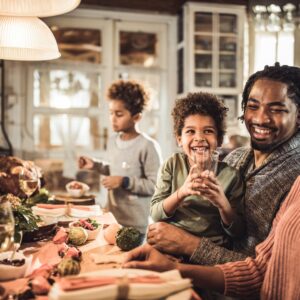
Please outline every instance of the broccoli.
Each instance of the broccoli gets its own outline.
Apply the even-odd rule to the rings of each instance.
[[[141,234],[138,230],[133,227],[123,227],[117,232],[116,239],[116,243],[117,245],[121,250],[128,251],[140,245],[143,241],[143,234]]]

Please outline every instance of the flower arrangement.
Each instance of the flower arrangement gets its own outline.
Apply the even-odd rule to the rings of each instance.
[[[41,219],[39,217],[34,215],[31,209],[32,208],[27,207],[20,198],[12,194],[8,193],[8,194],[1,196],[1,199],[9,201],[11,204],[12,209],[15,221],[15,230],[16,232],[25,231],[33,231],[37,229],[38,229],[38,223]]]

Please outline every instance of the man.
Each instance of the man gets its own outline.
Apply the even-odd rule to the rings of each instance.
[[[299,109],[300,101],[300,69],[295,67],[277,65],[266,68],[252,75],[247,82],[244,89],[242,102],[243,114],[241,118],[245,123],[251,138],[251,148],[240,148],[230,153],[226,160],[228,164],[240,170],[244,177],[246,185],[245,200],[245,216],[247,231],[245,236],[238,241],[234,241],[232,250],[217,246],[208,239],[196,237],[174,226],[164,223],[158,223],[150,225],[147,238],[149,244],[166,253],[188,256],[190,262],[197,264],[213,265],[230,261],[236,261],[255,254],[255,246],[266,239],[271,227],[273,219],[296,178],[300,173],[300,133],[299,129],[300,119]]]

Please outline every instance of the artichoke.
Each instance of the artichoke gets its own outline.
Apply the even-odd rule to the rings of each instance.
[[[60,276],[76,275],[80,273],[80,264],[77,260],[70,258],[63,258],[57,267],[57,270]]]
[[[86,230],[84,228],[80,227],[71,227],[69,231],[69,235],[68,238],[69,242],[73,244],[74,245],[78,246],[82,245],[86,242],[88,238],[88,234]]]
[[[123,227],[117,232],[116,239],[116,243],[119,248],[124,251],[128,251],[134,248],[135,248],[141,244],[143,240],[143,234],[140,233],[136,228],[132,227]]]

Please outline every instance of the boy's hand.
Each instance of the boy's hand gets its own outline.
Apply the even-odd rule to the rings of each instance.
[[[230,207],[230,205],[224,193],[223,189],[218,180],[213,173],[214,172],[208,171],[206,170],[201,173],[201,177],[204,179],[200,185],[199,190],[202,196],[203,196],[219,209],[228,209],[228,204]]]
[[[84,156],[80,156],[78,159],[78,167],[81,169],[92,169],[94,167],[94,163],[92,159],[88,157]]]
[[[102,180],[101,182],[105,188],[110,189],[108,190],[119,188],[117,187],[121,187],[123,178],[123,176],[105,176]]]
[[[185,197],[191,195],[201,195],[199,189],[202,183],[202,180],[200,174],[197,173],[197,166],[195,165],[191,167],[189,174],[179,191],[180,197]]]

